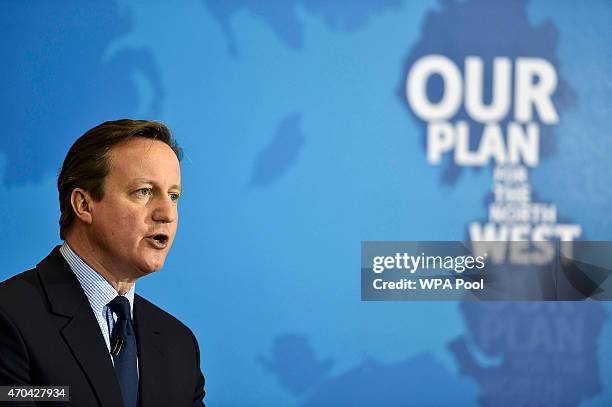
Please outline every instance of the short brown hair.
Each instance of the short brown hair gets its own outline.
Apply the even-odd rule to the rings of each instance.
[[[60,226],[60,238],[64,239],[76,216],[71,203],[71,193],[76,188],[81,188],[89,192],[94,200],[98,201],[102,199],[104,194],[104,181],[110,170],[110,153],[112,148],[132,137],[142,137],[161,141],[171,147],[180,161],[182,155],[182,151],[165,125],[156,121],[122,119],[114,121],[107,121],[91,129],[84,134],[72,145],[65,158],[57,181],[61,214],[59,222]]]

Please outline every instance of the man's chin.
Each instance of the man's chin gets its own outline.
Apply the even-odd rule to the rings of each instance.
[[[148,261],[147,261],[139,267],[139,269],[141,276],[142,276],[154,273],[161,270],[164,264],[164,262],[165,258],[160,260],[159,259]]]

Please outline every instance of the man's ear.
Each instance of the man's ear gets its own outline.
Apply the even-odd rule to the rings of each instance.
[[[71,204],[76,217],[82,221],[87,224],[92,224],[92,206],[93,200],[89,192],[81,188],[76,188],[72,190],[71,197]]]

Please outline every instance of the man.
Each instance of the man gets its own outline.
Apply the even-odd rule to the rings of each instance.
[[[69,386],[70,406],[203,406],[204,378],[200,370],[200,356],[197,342],[191,331],[176,319],[135,293],[135,280],[161,269],[175,236],[178,219],[177,202],[181,193],[180,150],[166,127],[158,122],[125,120],[104,123],[88,131],[76,141],[67,154],[58,178],[60,209],[60,236],[64,241],[33,269],[20,274],[0,284],[0,385]]]

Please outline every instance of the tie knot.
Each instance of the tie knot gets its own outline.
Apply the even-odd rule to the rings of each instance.
[[[109,302],[108,306],[118,317],[118,319],[122,319],[131,320],[130,306],[129,301],[126,297],[122,296],[117,296],[110,302]]]

